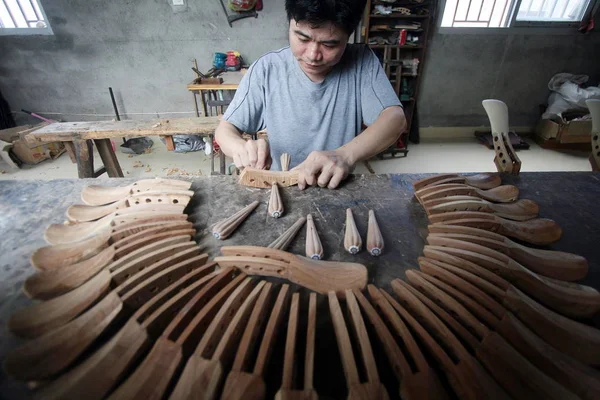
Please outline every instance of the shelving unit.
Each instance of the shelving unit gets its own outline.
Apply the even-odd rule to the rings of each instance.
[[[387,155],[395,156],[399,154],[406,156],[408,152],[408,137],[413,125],[421,78],[424,65],[430,30],[435,13],[436,1],[422,1],[398,0],[393,3],[376,0],[368,0],[362,22],[361,36],[360,41],[369,45],[381,61],[385,72],[404,107],[407,121],[407,128],[400,138],[397,143],[379,155],[380,159]],[[401,7],[410,11],[409,15],[393,10],[391,14],[380,14],[376,12],[376,6]],[[403,28],[408,38],[405,44],[399,44]],[[412,60],[418,60],[418,66],[410,72]]]

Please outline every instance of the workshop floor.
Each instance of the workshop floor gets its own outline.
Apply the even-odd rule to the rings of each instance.
[[[391,173],[421,173],[495,171],[493,160],[494,152],[486,148],[473,138],[449,139],[429,139],[418,145],[409,145],[410,152],[406,158],[398,157],[391,159],[369,161],[376,174]],[[138,155],[116,154],[126,177],[137,178],[176,176],[190,177],[205,176],[210,175],[210,158],[203,151],[184,154],[180,153],[168,152],[162,143],[156,141],[152,151],[147,154]],[[529,150],[517,151],[522,163],[521,172],[552,171],[590,171],[587,152],[574,152],[547,150],[542,149],[530,139],[526,139],[531,145]],[[63,178],[77,178],[77,169],[65,153],[64,154],[55,160],[49,160],[33,166],[25,166],[19,170],[12,169],[0,159],[0,179],[42,179],[47,180]],[[370,173],[362,163],[356,167],[355,173]],[[95,158],[95,167],[103,164],[96,153]],[[218,157],[215,161],[218,170]]]

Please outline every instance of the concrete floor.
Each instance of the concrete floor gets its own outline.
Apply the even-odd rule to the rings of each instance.
[[[410,145],[407,158],[398,157],[391,159],[369,161],[375,173],[425,173],[448,172],[492,172],[496,170],[493,161],[494,153],[483,146],[474,138],[445,139],[429,139],[418,145]],[[118,152],[117,156],[125,176],[133,178],[164,177],[193,177],[210,175],[210,157],[203,152],[181,153],[168,152],[160,141],[156,140],[151,153],[139,155],[129,155]],[[530,149],[517,151],[522,163],[521,172],[552,171],[591,171],[587,152],[574,152],[547,150],[542,149],[530,139],[526,139],[531,145]],[[68,155],[64,154],[55,160],[48,160],[33,166],[24,166],[19,170],[12,169],[0,159],[0,179],[41,179],[48,180],[62,178],[77,178],[76,164],[72,164]],[[355,168],[355,173],[362,174],[370,173],[362,163]],[[100,158],[95,153],[95,167],[102,165]],[[218,170],[218,157],[215,161]]]

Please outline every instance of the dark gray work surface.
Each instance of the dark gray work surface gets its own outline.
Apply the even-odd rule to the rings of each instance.
[[[323,244],[326,260],[354,261],[365,264],[369,271],[369,282],[388,289],[391,278],[404,278],[404,270],[417,267],[416,259],[422,252],[427,223],[425,213],[413,196],[412,182],[427,175],[404,174],[354,176],[338,190],[311,188],[301,192],[296,187],[281,189],[285,212],[283,218],[275,219],[266,214],[270,190],[250,188],[237,185],[234,177],[215,177],[198,179],[194,183],[195,196],[187,210],[198,232],[196,239],[211,256],[217,255],[220,246],[241,244],[267,246],[299,218],[309,213],[313,216]],[[48,224],[64,222],[67,206],[81,202],[79,196],[82,188],[90,184],[123,185],[136,181],[132,179],[89,180],[19,181],[0,181],[0,324],[0,359],[19,342],[7,332],[6,321],[12,313],[30,302],[21,291],[23,280],[34,272],[28,260],[35,249],[45,245],[43,233]],[[563,238],[550,248],[581,254],[590,261],[590,273],[583,283],[600,289],[600,173],[574,172],[570,173],[522,173],[519,177],[503,176],[503,183],[516,185],[521,190],[521,197],[538,201],[541,211],[540,216],[556,220],[563,228]],[[345,210],[352,207],[358,228],[365,243],[368,209],[375,211],[385,242],[384,254],[377,258],[371,256],[364,250],[356,256],[349,255],[343,248]],[[218,242],[209,234],[209,226],[257,199],[261,204],[228,240]],[[0,384],[0,398],[23,398],[27,392],[21,385],[10,380],[2,373]],[[301,230],[289,249],[293,253],[304,254],[305,231]]]

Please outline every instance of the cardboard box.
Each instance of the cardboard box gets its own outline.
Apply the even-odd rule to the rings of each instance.
[[[64,144],[60,142],[50,143],[46,143],[42,145],[37,144],[31,145],[25,139],[25,135],[33,131],[41,128],[49,124],[45,122],[34,126],[28,125],[2,130],[0,130],[0,140],[7,142],[12,143],[12,147],[10,150],[19,160],[26,164],[36,164],[47,159],[54,159],[61,155],[65,150]]]
[[[541,119],[538,123],[535,129],[536,135],[545,140],[555,140],[560,143],[591,143],[592,120],[578,121],[572,121],[561,123],[546,119]]]

